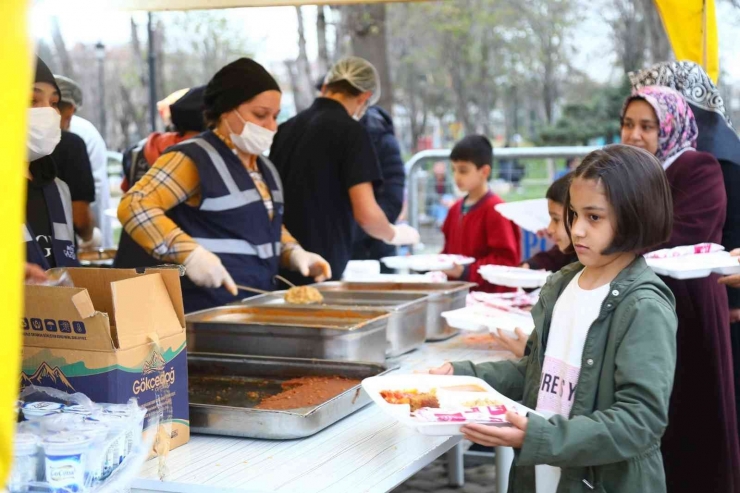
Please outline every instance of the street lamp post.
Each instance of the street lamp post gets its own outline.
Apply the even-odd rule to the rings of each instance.
[[[95,46],[95,54],[98,62],[99,92],[100,99],[99,100],[100,122],[100,131],[105,139],[107,126],[106,117],[105,90],[105,75],[104,70],[105,50],[105,46],[100,40]]]
[[[154,42],[154,24],[152,12],[148,12],[147,34],[148,36],[148,58],[149,80],[149,111],[151,131],[156,132],[157,113],[156,78],[156,71],[155,67],[156,63],[155,47]]]

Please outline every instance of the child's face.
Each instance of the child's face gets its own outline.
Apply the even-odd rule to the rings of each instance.
[[[603,185],[595,180],[576,178],[572,181],[570,188],[571,208],[573,219],[571,226],[571,239],[579,260],[584,266],[600,267],[609,263],[622,254],[605,255],[601,254],[613,243],[616,229],[616,219],[613,209],[607,199]]]
[[[550,222],[547,228],[547,234],[551,241],[555,242],[560,251],[564,253],[569,247],[571,242],[565,227],[564,217],[564,204],[548,199],[547,198],[548,210],[550,217]]]
[[[458,189],[465,193],[470,192],[482,186],[487,183],[491,172],[491,168],[488,164],[478,169],[474,163],[467,161],[453,161],[452,164],[455,182]]]

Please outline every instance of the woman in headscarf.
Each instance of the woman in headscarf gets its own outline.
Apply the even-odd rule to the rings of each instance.
[[[204,116],[209,129],[193,138],[169,148],[123,198],[118,210],[119,219],[131,238],[157,259],[185,265],[187,278],[182,283],[185,312],[223,305],[237,300],[237,284],[265,290],[274,290],[274,277],[281,265],[318,281],[332,277],[329,264],[318,255],[304,251],[283,226],[283,190],[279,175],[270,161],[262,155],[270,146],[276,130],[281,98],[280,88],[274,78],[260,65],[251,59],[241,58],[220,69],[209,82],[204,93]]]
[[[708,278],[682,281],[670,278],[662,278],[675,294],[678,319],[676,372],[669,413],[669,424],[663,439],[662,448],[669,492],[731,492],[740,488],[740,453],[738,446],[726,289],[717,283],[717,275]],[[623,143],[640,147],[654,154],[662,163],[672,190],[674,206],[674,228],[667,247],[721,241],[726,209],[726,197],[720,165],[711,154],[696,151],[697,125],[692,111],[685,99],[677,92],[666,87],[649,86],[636,91],[626,100],[621,118]]]
[[[652,85],[669,87],[678,91],[687,101],[695,116],[699,132],[696,147],[698,151],[711,153],[718,160],[721,166],[727,198],[727,213],[722,236],[722,244],[728,252],[740,248],[740,137],[733,128],[723,100],[718,89],[700,65],[689,61],[669,61],[656,64],[649,68],[629,74],[633,89],[637,90],[643,87]],[[740,424],[740,289],[730,287],[728,291],[734,373],[736,410]],[[723,282],[733,283],[727,279]]]

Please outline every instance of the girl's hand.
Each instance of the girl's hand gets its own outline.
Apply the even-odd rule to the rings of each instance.
[[[718,283],[734,288],[740,288],[740,275],[729,275],[731,276],[726,276],[719,279]],[[736,257],[740,257],[740,249],[735,249],[730,252],[730,256]]]
[[[454,369],[451,363],[447,362],[442,365],[441,367],[429,369],[429,374],[436,375],[453,375]]]
[[[512,427],[496,427],[479,424],[474,424],[464,425],[461,429],[465,438],[475,443],[485,446],[505,446],[515,448],[521,448],[523,444],[528,423],[528,418],[520,415],[510,409],[505,416],[513,425]]]
[[[519,338],[517,339],[511,338],[504,334],[498,329],[490,334],[495,343],[503,348],[512,352],[516,356],[520,358],[523,357],[527,342],[527,335],[520,329],[515,327],[515,332]]]

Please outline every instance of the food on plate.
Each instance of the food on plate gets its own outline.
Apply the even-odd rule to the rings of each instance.
[[[498,406],[502,406],[503,404],[501,400],[487,397],[484,397],[476,399],[462,402],[461,405],[467,408],[482,406],[491,406],[493,407]]]
[[[475,384],[469,384],[465,385],[459,385],[453,386],[441,387],[442,389],[447,391],[466,392],[488,392],[485,388]]]
[[[334,376],[310,376],[291,379],[281,383],[283,391],[278,394],[266,397],[254,408],[266,410],[284,410],[315,406],[324,402],[360,384],[360,380]]]
[[[381,396],[388,404],[409,404],[411,408],[412,413],[421,408],[439,408],[439,403],[434,389],[427,393],[422,393],[415,389],[409,390],[384,390],[379,392]]]
[[[324,299],[320,292],[316,288],[308,286],[301,286],[297,287],[292,287],[288,289],[285,295],[285,302],[292,304],[309,304],[322,303]]]

